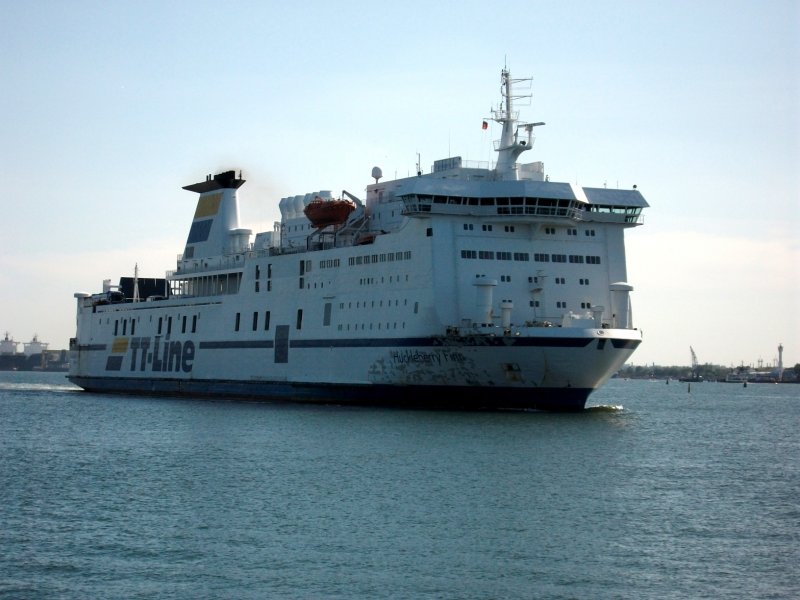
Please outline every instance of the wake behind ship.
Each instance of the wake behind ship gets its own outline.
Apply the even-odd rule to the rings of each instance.
[[[88,391],[160,394],[437,408],[581,410],[589,396],[622,366],[642,340],[641,332],[633,327],[624,243],[624,229],[640,225],[646,202],[639,191],[588,187],[548,181],[541,162],[519,164],[518,157],[532,148],[534,124],[517,121],[510,72],[501,71],[502,100],[491,118],[502,126],[495,165],[471,164],[456,156],[436,161],[430,173],[385,182],[376,166],[364,200],[344,190],[338,198],[325,190],[280,199],[281,219],[270,232],[255,233],[239,225],[237,191],[246,181],[229,170],[183,188],[199,196],[184,251],[165,278],[122,277],[116,285],[105,279],[102,293],[77,293],[77,335],[70,340],[70,380]]]

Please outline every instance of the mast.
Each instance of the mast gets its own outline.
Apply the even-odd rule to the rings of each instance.
[[[140,302],[140,296],[138,284],[138,263],[135,263],[134,279],[133,298],[133,302]]]
[[[525,151],[531,149],[533,142],[532,128],[536,126],[544,125],[544,122],[530,123],[517,123],[518,113],[513,110],[513,100],[524,96],[514,96],[512,92],[513,82],[526,81],[530,79],[523,79],[513,80],[508,70],[504,68],[501,74],[501,87],[503,99],[499,108],[494,110],[492,119],[502,125],[501,137],[497,145],[498,158],[495,170],[498,179],[511,180],[518,180],[517,165],[517,158]],[[523,128],[528,135],[519,140],[519,128]]]

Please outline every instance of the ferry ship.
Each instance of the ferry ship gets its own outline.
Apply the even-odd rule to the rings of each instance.
[[[625,229],[642,225],[642,212],[648,205],[640,192],[549,181],[542,162],[520,163],[518,158],[533,147],[533,129],[545,123],[518,121],[513,85],[530,79],[514,79],[506,68],[501,71],[501,101],[487,118],[502,126],[494,163],[470,163],[457,156],[435,161],[430,172],[388,181],[377,166],[362,198],[345,190],[337,197],[328,189],[280,199],[281,218],[269,232],[255,232],[240,225],[236,193],[246,181],[233,170],[212,175],[183,188],[198,196],[186,243],[174,269],[161,278],[121,277],[117,285],[106,279],[100,293],[77,292],[77,333],[70,341],[70,380],[87,391],[447,409],[575,411],[625,363],[643,339],[633,324],[624,242]]]

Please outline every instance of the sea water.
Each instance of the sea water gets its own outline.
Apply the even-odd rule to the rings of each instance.
[[[0,598],[48,599],[389,598],[485,599],[504,598],[800,598],[800,385],[700,383],[613,380],[590,398],[588,410],[578,414],[453,412],[209,401],[85,393],[68,383],[62,373],[0,373]]]

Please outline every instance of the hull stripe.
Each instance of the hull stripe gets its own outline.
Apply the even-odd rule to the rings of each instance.
[[[457,338],[424,337],[416,338],[389,338],[367,339],[366,338],[290,340],[290,348],[355,348],[359,347],[382,348],[402,347],[471,346],[562,347],[579,348],[589,346],[596,338],[591,337],[569,338],[552,337],[542,338],[529,338],[496,336],[491,337]],[[199,341],[199,348],[207,350],[263,349],[274,348],[274,340],[251,340],[249,341]],[[635,349],[642,342],[639,340],[609,339],[615,349]],[[93,344],[79,347],[79,351],[107,351],[107,344]],[[600,341],[604,344],[606,340],[601,337]]]

